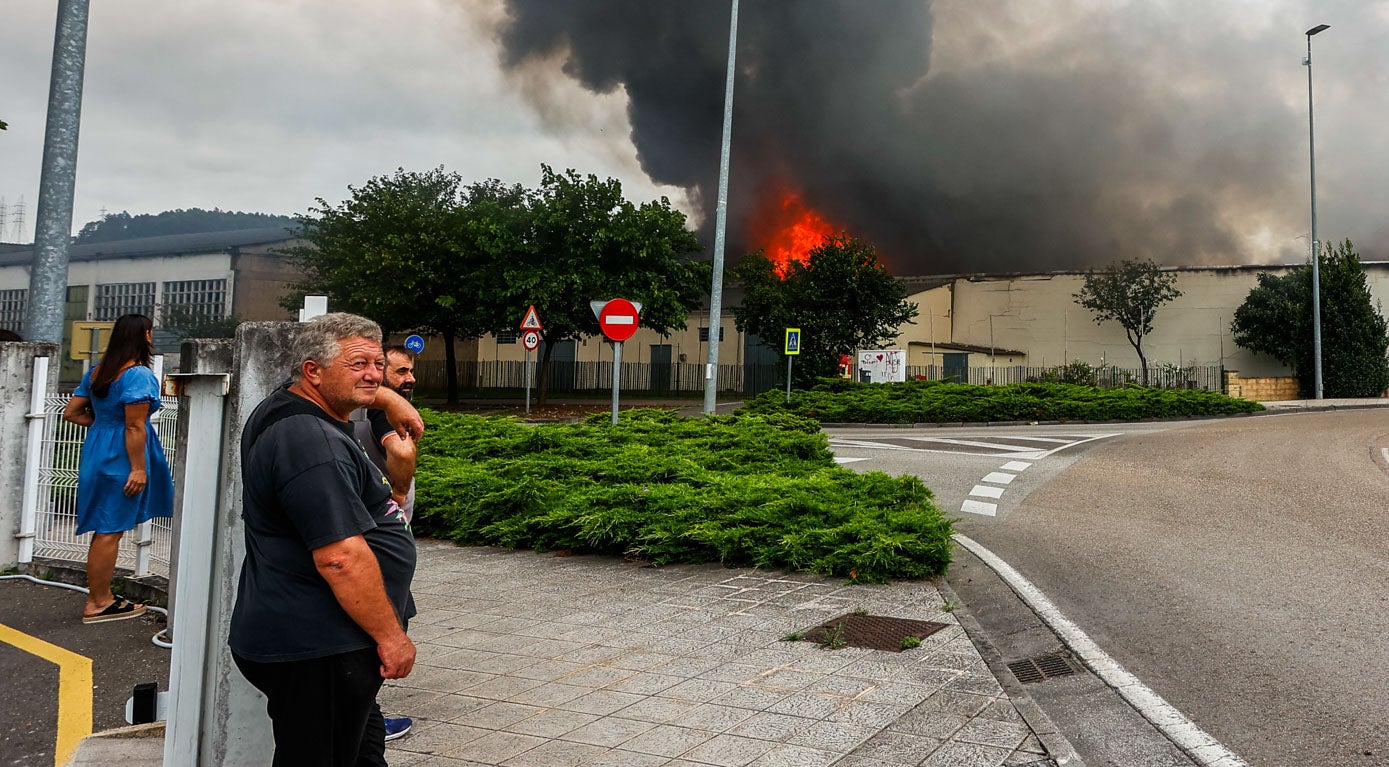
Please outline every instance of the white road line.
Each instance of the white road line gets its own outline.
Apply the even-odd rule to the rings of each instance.
[[[832,448],[856,448],[890,450],[913,452],[926,452],[953,455],[967,455],[1000,458],[1022,458],[1033,460],[1043,458],[1045,454],[1035,449],[1023,448],[1009,448],[1010,452],[1003,453],[997,452],[986,453],[938,448],[911,447],[859,440],[839,439],[831,439],[830,444]],[[986,445],[985,447],[1000,448],[995,445]]]
[[[962,505],[961,510],[964,513],[969,513],[990,516],[996,516],[997,505],[995,504],[972,500],[965,500]]]
[[[984,497],[997,499],[1001,497],[1005,488],[980,485],[975,485],[968,495],[979,497]]]
[[[1250,767],[1239,756],[1201,729],[1120,665],[1106,653],[1075,624],[1065,617],[1041,591],[1013,568],[986,548],[966,536],[957,533],[952,536],[954,540],[994,570],[1009,586],[1058,636],[1063,642],[1098,677],[1112,688],[1157,729],[1202,767]]]
[[[834,461],[838,464],[844,464],[867,460],[869,459],[862,457],[851,458],[853,457],[835,457]]]
[[[1389,463],[1389,448],[1381,448],[1382,455],[1386,463]]]
[[[1016,477],[1015,473],[995,472],[991,472],[983,477],[980,481],[998,484],[1010,484]]]
[[[1086,443],[1120,435],[1117,433],[1106,434],[1098,435],[1075,441],[1065,445],[1060,446],[1052,450],[1044,452],[1041,457],[1046,457],[1060,451]]]
[[[1000,467],[1002,470],[1018,472],[1022,471],[1030,467],[1031,463],[1020,461],[1011,461]]]

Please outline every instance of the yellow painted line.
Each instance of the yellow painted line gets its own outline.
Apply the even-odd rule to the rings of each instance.
[[[57,731],[55,747],[55,767],[62,767],[71,757],[83,738],[91,734],[93,724],[92,677],[92,661],[88,658],[0,624],[0,641],[59,666],[59,682],[57,716]]]

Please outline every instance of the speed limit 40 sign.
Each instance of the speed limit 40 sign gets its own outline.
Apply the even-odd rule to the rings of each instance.
[[[540,341],[540,335],[535,331],[531,330],[524,333],[521,340],[524,347],[527,351],[534,351],[538,348]]]

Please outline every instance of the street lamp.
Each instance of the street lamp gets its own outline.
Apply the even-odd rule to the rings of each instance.
[[[1309,118],[1310,197],[1311,203],[1311,244],[1313,292],[1312,290],[1314,381],[1315,399],[1323,399],[1323,391],[1320,308],[1319,245],[1317,237],[1316,199],[1315,182],[1315,154],[1312,79],[1311,37],[1329,28],[1328,24],[1321,24],[1306,31],[1307,41],[1307,55],[1304,61],[1308,74]]]
[[[716,207],[715,234],[710,300],[709,335],[703,410],[705,415],[715,415],[717,392],[717,376],[719,361],[719,337],[721,329],[722,292],[725,240],[728,181],[730,162],[733,97],[735,74],[738,11],[739,0],[732,0],[729,39],[718,195]]]

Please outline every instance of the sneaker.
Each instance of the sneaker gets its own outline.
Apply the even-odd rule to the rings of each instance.
[[[408,717],[402,717],[394,718],[384,717],[385,733],[384,741],[391,741],[405,736],[411,729],[414,721]]]

